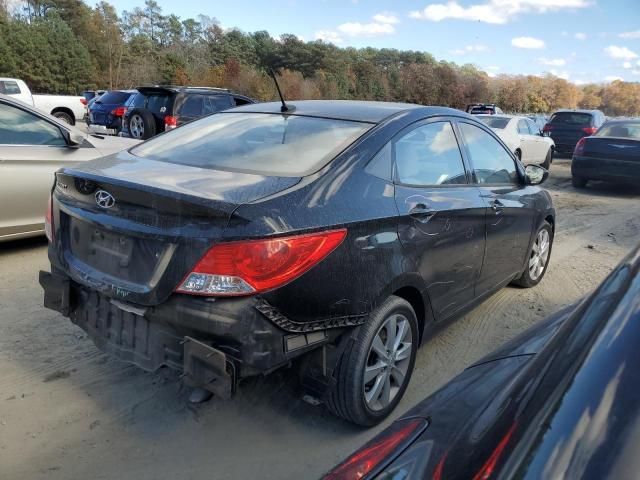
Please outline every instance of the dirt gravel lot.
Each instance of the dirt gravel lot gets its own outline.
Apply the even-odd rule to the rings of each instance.
[[[228,479],[232,478],[299,479],[316,478],[383,427],[363,431],[332,417],[322,406],[314,407],[302,401],[289,371],[243,383],[233,401],[214,400],[196,407],[187,403],[188,394],[173,372],[146,373],[101,354],[80,330],[63,317],[42,307],[42,293],[37,281],[37,270],[48,269],[45,241],[39,239],[0,245],[0,479],[23,479]],[[557,233],[547,276],[538,287],[529,290],[505,288],[469,314],[446,327],[420,350],[411,384],[394,417],[428,395],[463,368],[549,314],[589,292],[640,238],[640,191],[598,184],[580,192],[570,186],[569,161],[559,160],[553,163],[551,177],[546,186],[553,195],[558,215]]]

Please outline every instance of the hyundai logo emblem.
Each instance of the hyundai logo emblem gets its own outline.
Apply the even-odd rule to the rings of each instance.
[[[103,190],[99,190],[95,193],[95,197],[97,205],[104,208],[109,208],[113,207],[115,203],[115,199],[110,193]]]

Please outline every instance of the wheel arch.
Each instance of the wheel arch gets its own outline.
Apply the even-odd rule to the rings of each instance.
[[[56,107],[51,111],[51,115],[55,115],[57,113],[64,113],[70,116],[71,119],[73,123],[71,124],[75,125],[76,121],[76,120],[75,116],[72,110],[66,107]]]
[[[402,285],[396,285],[391,294],[400,297],[409,303],[412,307],[416,315],[418,321],[418,325],[420,340],[421,344],[425,337],[425,332],[428,331],[428,326],[432,324],[434,319],[430,301],[428,294],[424,289],[420,289],[413,280]]]

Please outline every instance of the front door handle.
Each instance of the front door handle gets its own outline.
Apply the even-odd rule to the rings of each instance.
[[[496,200],[493,200],[491,207],[496,214],[498,214],[502,213],[504,206],[499,200],[495,199]]]
[[[430,208],[430,207],[423,203],[418,203],[411,208],[408,213],[410,217],[422,223],[428,222],[433,216],[436,212]]]

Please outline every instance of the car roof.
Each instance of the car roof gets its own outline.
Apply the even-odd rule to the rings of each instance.
[[[147,92],[159,91],[175,93],[184,92],[209,92],[234,93],[228,89],[213,87],[202,87],[186,86],[164,85],[149,85],[137,87],[137,90],[143,93]]]
[[[577,109],[561,109],[554,112],[553,113],[553,114],[562,113],[578,113],[591,114],[602,113],[601,111],[597,110]]]
[[[286,113],[296,115],[375,123],[379,123],[399,113],[412,110],[424,109],[425,116],[450,115],[469,117],[469,115],[461,111],[445,107],[422,106],[416,104],[372,101],[338,100],[304,100],[300,101],[287,101],[287,106],[296,108]],[[268,102],[241,106],[233,109],[228,110],[224,112],[271,113],[281,113],[281,102]]]

